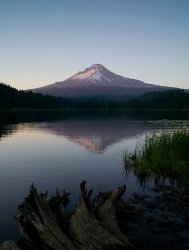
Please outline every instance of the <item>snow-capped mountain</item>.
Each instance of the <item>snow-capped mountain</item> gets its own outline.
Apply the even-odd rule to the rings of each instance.
[[[70,97],[77,96],[106,96],[111,95],[109,96],[120,95],[137,95],[156,90],[163,90],[168,88],[156,85],[144,83],[144,82],[139,80],[127,78],[116,74],[110,71],[100,64],[95,64],[88,68],[83,71],[77,73],[66,80],[61,82],[57,82],[40,88],[33,89],[32,91],[36,93],[50,94],[50,95]]]
[[[106,76],[106,72],[107,70],[102,65],[98,64],[94,64],[89,68],[85,69],[83,72],[79,72],[70,78],[68,79],[70,80],[74,80],[81,81],[86,80],[95,83],[99,82],[99,83],[103,81],[109,81],[111,80],[107,77]]]
[[[85,84],[101,86],[107,86],[132,87],[137,87],[141,86],[146,87],[146,85],[144,82],[132,79],[127,78],[116,74],[106,69],[103,65],[99,64],[95,64],[81,72],[79,72],[73,76],[68,79],[67,81],[69,81],[74,80],[77,85],[81,84]]]

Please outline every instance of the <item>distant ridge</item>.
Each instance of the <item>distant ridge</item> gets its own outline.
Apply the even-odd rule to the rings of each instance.
[[[189,93],[183,90],[177,89],[170,90],[166,91],[161,91],[149,92],[143,95],[137,96],[139,97],[134,96],[133,98],[127,98],[119,96],[109,96],[109,98],[99,97],[92,98],[90,97],[77,97],[71,98],[57,97],[49,95],[45,95],[37,93],[33,93],[29,91],[18,90],[7,85],[0,83],[0,111],[10,109],[53,109],[86,110],[110,110],[133,109],[137,110],[152,109],[156,110],[160,109],[185,110],[189,110]]]
[[[143,81],[132,79],[118,75],[110,71],[100,64],[95,64],[88,68],[83,71],[79,72],[71,77],[64,81],[58,82],[39,88],[31,89],[32,92],[52,95],[57,96],[72,97],[83,96],[87,97],[94,96],[117,96],[124,95],[131,96],[140,95],[148,92],[160,90],[165,90],[172,89],[169,87],[165,87],[157,85],[144,83]]]

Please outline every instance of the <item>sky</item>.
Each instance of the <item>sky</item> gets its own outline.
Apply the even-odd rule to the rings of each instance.
[[[138,79],[148,83],[184,88],[189,88],[189,0],[0,0],[0,82],[8,84],[19,89],[30,89],[65,80],[76,73],[94,64],[99,63],[115,73],[126,77]]]

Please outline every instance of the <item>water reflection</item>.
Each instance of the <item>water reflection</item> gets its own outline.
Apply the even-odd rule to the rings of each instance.
[[[143,132],[150,127],[153,127],[153,125],[147,122],[127,121],[129,120],[114,121],[110,120],[102,121],[98,121],[92,120],[94,121],[67,121],[56,123],[57,124],[51,123],[43,123],[36,125],[38,130],[46,131],[47,133],[51,133],[56,135],[65,137],[77,144],[83,146],[87,149],[99,153],[103,153],[107,147],[116,143],[124,139],[135,137]]]
[[[17,214],[16,207],[24,198],[31,183],[35,183],[39,190],[44,191],[48,189],[51,194],[57,187],[61,189],[64,188],[72,193],[71,200],[78,200],[79,183],[83,179],[87,180],[90,187],[97,191],[103,191],[114,190],[121,184],[125,183],[125,178],[121,175],[123,168],[122,152],[127,148],[131,147],[135,148],[137,138],[146,132],[162,129],[168,129],[187,126],[187,112],[181,115],[186,121],[176,121],[181,114],[170,120],[160,120],[163,118],[169,119],[173,114],[162,115],[149,112],[143,114],[140,112],[112,112],[96,111],[78,112],[41,111],[35,112],[26,112],[0,112],[0,200],[3,201],[0,212],[0,242],[9,238],[14,240],[18,237],[13,216]],[[135,192],[140,192],[139,188],[136,184],[136,180],[135,176],[130,176],[126,179],[127,189],[126,197]]]
[[[39,110],[37,111],[5,111],[7,112],[0,111],[0,124],[11,124],[31,122],[55,121],[66,120],[105,120],[109,119],[116,120],[114,119],[120,120],[124,119],[135,120],[160,120],[164,119],[173,120],[189,120],[189,110],[177,110],[179,111],[171,110],[114,110],[81,110],[83,111],[75,110],[69,110],[65,111],[57,110]]]
[[[2,137],[3,138],[10,136],[10,135],[18,130],[18,125],[14,124],[15,125],[11,124],[0,124],[0,141]]]
[[[0,138],[9,136],[17,131],[31,128],[53,134],[57,136],[65,137],[77,144],[83,146],[88,150],[99,153],[103,153],[107,148],[109,146],[128,138],[135,137],[143,133],[148,130],[169,128],[185,126],[184,121],[159,120],[160,111],[150,111],[142,113],[137,111],[122,111],[111,113],[113,112],[101,111],[96,112],[82,111],[83,112],[74,111],[70,112],[66,111],[50,111],[26,112],[0,112],[1,123],[0,126]],[[173,116],[172,112],[168,111],[167,115]],[[187,117],[187,112],[183,112],[183,117]],[[154,118],[150,121],[145,119],[150,117]],[[161,112],[161,117],[164,117],[165,113]],[[179,118],[182,112],[179,112]],[[178,115],[176,112],[175,114],[176,118]],[[134,117],[131,121],[130,117]]]

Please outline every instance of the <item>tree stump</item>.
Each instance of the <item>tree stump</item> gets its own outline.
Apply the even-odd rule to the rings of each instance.
[[[47,192],[39,194],[32,183],[29,194],[18,208],[20,214],[15,218],[17,226],[25,245],[27,245],[27,249],[40,249],[48,250],[52,249],[63,250],[97,250],[126,249],[131,247],[131,244],[128,240],[125,235],[122,234],[117,224],[115,213],[116,202],[119,200],[126,190],[125,186],[120,187],[116,192],[99,193],[93,201],[91,198],[92,190],[86,190],[86,181],[82,181],[80,185],[80,197],[75,209],[70,216],[65,215],[65,209],[68,203],[70,193],[66,193],[64,189],[62,194],[57,190],[56,195],[49,198]]]

